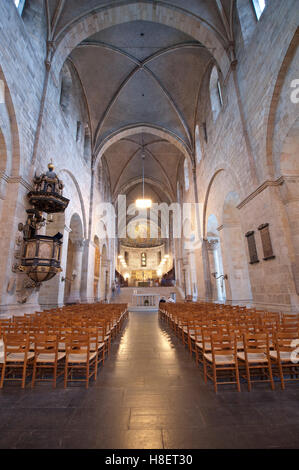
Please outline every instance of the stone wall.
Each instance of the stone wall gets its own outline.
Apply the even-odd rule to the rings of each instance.
[[[218,235],[221,245],[224,270],[229,275],[226,284],[226,292],[232,292],[232,282],[240,273],[240,262],[246,257],[253,300],[248,299],[248,304],[282,310],[295,310],[299,308],[299,299],[295,287],[292,264],[292,242],[290,238],[290,227],[285,204],[282,198],[277,179],[281,176],[280,159],[285,139],[299,115],[299,105],[291,102],[291,81],[299,78],[298,65],[298,10],[294,1],[270,1],[259,22],[252,15],[251,5],[244,0],[238,0],[237,5],[239,18],[235,24],[236,50],[237,64],[233,66],[227,77],[222,77],[223,108],[215,122],[213,121],[209,95],[207,91],[212,64],[203,81],[198,115],[202,152],[202,159],[197,168],[198,199],[204,209],[202,236],[207,237],[207,222],[212,213],[216,216],[220,228]],[[243,241],[239,245],[239,262],[236,256],[235,246],[228,247],[224,241],[225,223],[223,219],[223,208],[227,195],[232,192],[238,194],[239,228]],[[214,297],[215,282],[211,275],[211,266],[205,262],[206,257],[204,246],[197,257],[198,265],[203,268],[198,270],[199,297],[203,299]],[[276,258],[264,262],[258,226],[268,222]],[[245,234],[251,230],[255,230],[260,263],[250,266]],[[242,299],[227,297],[234,303]],[[191,198],[185,193],[185,202]],[[206,130],[207,142],[205,138],[204,126]],[[180,173],[183,179],[183,167]]]
[[[165,8],[158,4],[155,18],[150,17],[150,4],[134,11],[131,5],[105,15],[98,13],[91,19],[83,19],[65,38],[57,52],[53,68],[49,69],[47,62],[47,29],[42,0],[32,0],[27,3],[21,18],[12,1],[0,1],[0,78],[5,85],[5,103],[0,104],[0,210],[2,233],[0,244],[1,262],[0,282],[1,288],[1,312],[7,314],[19,311],[32,311],[52,303],[54,293],[58,305],[63,304],[65,284],[61,280],[66,275],[68,244],[73,216],[79,217],[82,227],[82,262],[80,294],[81,301],[94,301],[93,280],[94,276],[95,236],[100,238],[101,276],[108,272],[108,289],[115,274],[116,240],[108,237],[107,228],[101,221],[101,202],[110,200],[109,175],[91,167],[94,156],[84,138],[88,124],[88,112],[83,90],[72,61],[65,62],[67,45],[73,46],[99,28],[123,22],[122,11],[128,20],[149,19],[178,26],[196,39],[215,45],[223,97],[223,107],[214,123],[210,104],[209,81],[214,62],[209,65],[202,83],[197,117],[200,133],[202,156],[200,163],[189,161],[190,190],[184,191],[183,158],[179,173],[182,201],[200,203],[201,235],[208,240],[208,219],[213,214],[219,223],[218,235],[225,274],[229,274],[226,283],[227,299],[232,302],[245,301],[270,309],[297,310],[299,306],[296,284],[296,239],[291,226],[297,211],[298,200],[292,197],[292,210],[280,184],[288,188],[289,183],[281,169],[281,154],[288,158],[288,150],[285,146],[291,131],[297,135],[298,105],[290,101],[290,83],[299,78],[298,59],[298,30],[299,14],[297,0],[269,0],[260,21],[256,22],[250,1],[240,0],[236,1],[235,48],[236,61],[230,67],[219,41],[215,41],[206,27],[198,28],[195,19],[176,12],[167,21]],[[12,271],[19,251],[18,223],[25,221],[28,204],[26,198],[34,173],[44,172],[51,158],[65,185],[65,194],[71,201],[64,218],[55,225],[45,227],[45,232],[58,228],[64,235],[61,275],[39,291],[25,288],[25,276]],[[176,241],[175,263],[179,286],[186,289],[186,293],[200,299],[215,298],[216,286],[211,273],[211,258],[204,244],[186,252],[182,241]],[[235,243],[224,217],[225,202],[231,193],[237,194],[235,208],[239,213],[236,236],[237,242],[230,251],[229,244]],[[258,226],[269,222],[275,258],[264,262]],[[260,263],[250,266],[245,233],[255,230]],[[236,294],[233,285],[241,279],[244,286],[249,283],[252,298],[246,298],[245,287]],[[103,298],[104,283],[100,283],[98,298]],[[244,259],[248,262],[245,270]]]

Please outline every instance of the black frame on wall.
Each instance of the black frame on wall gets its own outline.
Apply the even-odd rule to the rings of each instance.
[[[269,223],[259,225],[258,229],[260,232],[263,249],[264,257],[264,261],[275,259],[275,255],[274,255],[272,243],[269,228]]]
[[[257,250],[255,236],[255,232],[253,231],[251,231],[245,234],[248,243],[248,247],[250,259],[250,264],[255,264],[259,263],[259,260]]]

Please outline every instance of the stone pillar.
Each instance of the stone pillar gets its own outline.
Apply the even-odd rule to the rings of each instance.
[[[211,239],[209,240],[208,241],[208,249],[210,265],[211,270],[211,274],[215,273],[216,277],[218,277],[222,274],[220,269],[218,253],[219,244],[219,240],[217,239]],[[213,300],[223,300],[223,297],[221,285],[221,280],[215,278],[216,290],[216,292],[214,288],[212,294]]]
[[[292,252],[290,253],[291,261],[291,267],[297,294],[299,295],[299,176],[284,176],[284,183],[281,189],[281,193],[283,202],[285,206],[289,222],[289,226],[292,245]]]
[[[85,240],[84,243],[82,260],[81,291],[81,303],[92,303],[94,300],[94,271],[95,253],[96,245],[89,240]]]
[[[70,296],[68,300],[69,303],[79,303],[81,300],[81,287],[82,265],[82,258],[84,246],[84,240],[77,240],[73,242],[74,248],[73,259],[72,274],[72,280],[70,292]]]
[[[209,243],[207,239],[203,239],[202,249],[203,269],[204,273],[205,289],[205,296],[207,301],[212,300],[213,296],[213,291],[211,279],[211,272],[209,254]]]

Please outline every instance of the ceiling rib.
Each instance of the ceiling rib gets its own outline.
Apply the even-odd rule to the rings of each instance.
[[[168,191],[162,183],[153,178],[149,177],[145,177],[144,182],[150,186],[155,186],[160,189],[161,192],[165,193],[169,201],[170,202],[175,200],[175,197],[173,193]],[[139,178],[134,178],[129,181],[123,185],[121,187],[119,193],[114,193],[113,198],[114,202],[115,202],[118,196],[118,194],[127,194],[130,189],[136,186],[141,183],[143,181],[142,177],[137,177]]]
[[[121,49],[106,43],[99,42],[95,42],[84,42],[78,46],[78,48],[87,47],[99,47],[114,51],[126,57],[137,65],[135,69],[133,69],[116,91],[106,109],[97,127],[94,138],[94,145],[96,145],[102,127],[112,108],[123,90],[128,83],[135,75],[138,71],[143,70],[153,79],[166,97],[177,115],[181,124],[183,127],[187,136],[189,145],[192,146],[192,137],[191,132],[178,106],[173,98],[161,82],[156,76],[146,65],[157,58],[180,49],[191,48],[207,49],[199,43],[180,43],[176,45],[165,48],[155,53],[144,60],[140,61],[130,54],[127,53]]]
[[[136,142],[132,141],[130,142],[134,142],[134,144],[138,146],[138,148],[130,157],[123,167],[113,189],[113,193],[115,193],[119,183],[121,177],[123,173],[138,153],[143,148],[158,165],[159,166],[167,181],[171,190],[172,191],[173,191],[173,187],[170,180],[168,175],[163,166],[157,157],[150,151],[149,151],[147,147],[151,144],[148,144],[143,146]]]
[[[59,0],[53,16],[51,23],[51,39],[53,39],[55,33],[56,27],[58,23],[65,4],[65,0]]]
[[[180,12],[188,17],[192,18],[200,23],[202,23],[218,37],[224,45],[227,45],[228,38],[216,27],[209,21],[203,17],[192,12],[186,9],[170,3],[166,1],[158,0],[142,0],[142,3],[154,3],[154,6],[160,5],[171,10]],[[88,17],[89,15],[96,14],[102,11],[103,12],[112,8],[111,4],[111,0],[108,0],[106,4],[98,7],[88,8],[83,14],[79,15],[72,20],[65,24],[55,37],[55,41],[59,42],[61,37],[70,29],[79,22]],[[137,3],[136,0],[128,0],[119,3],[132,4]]]
[[[94,153],[95,157],[93,161],[93,165],[95,165],[98,159],[100,154],[103,150],[103,149],[111,139],[113,139],[118,135],[124,132],[129,131],[133,131],[136,129],[145,128],[147,132],[151,133],[151,129],[154,130],[165,133],[174,139],[182,148],[174,144],[182,153],[192,161],[192,150],[181,137],[171,130],[162,126],[158,126],[151,123],[142,122],[131,125],[127,125],[120,128],[106,136],[104,140],[95,148]],[[169,143],[173,143],[171,141],[167,140]]]

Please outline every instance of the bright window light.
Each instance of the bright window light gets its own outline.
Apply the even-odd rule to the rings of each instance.
[[[16,7],[17,8],[20,15],[22,14],[24,8],[25,2],[25,0],[14,0],[14,3]]]
[[[152,201],[149,199],[138,199],[136,202],[136,208],[141,209],[150,209],[152,206]]]
[[[259,20],[266,6],[266,0],[253,0],[253,3],[257,18]]]

